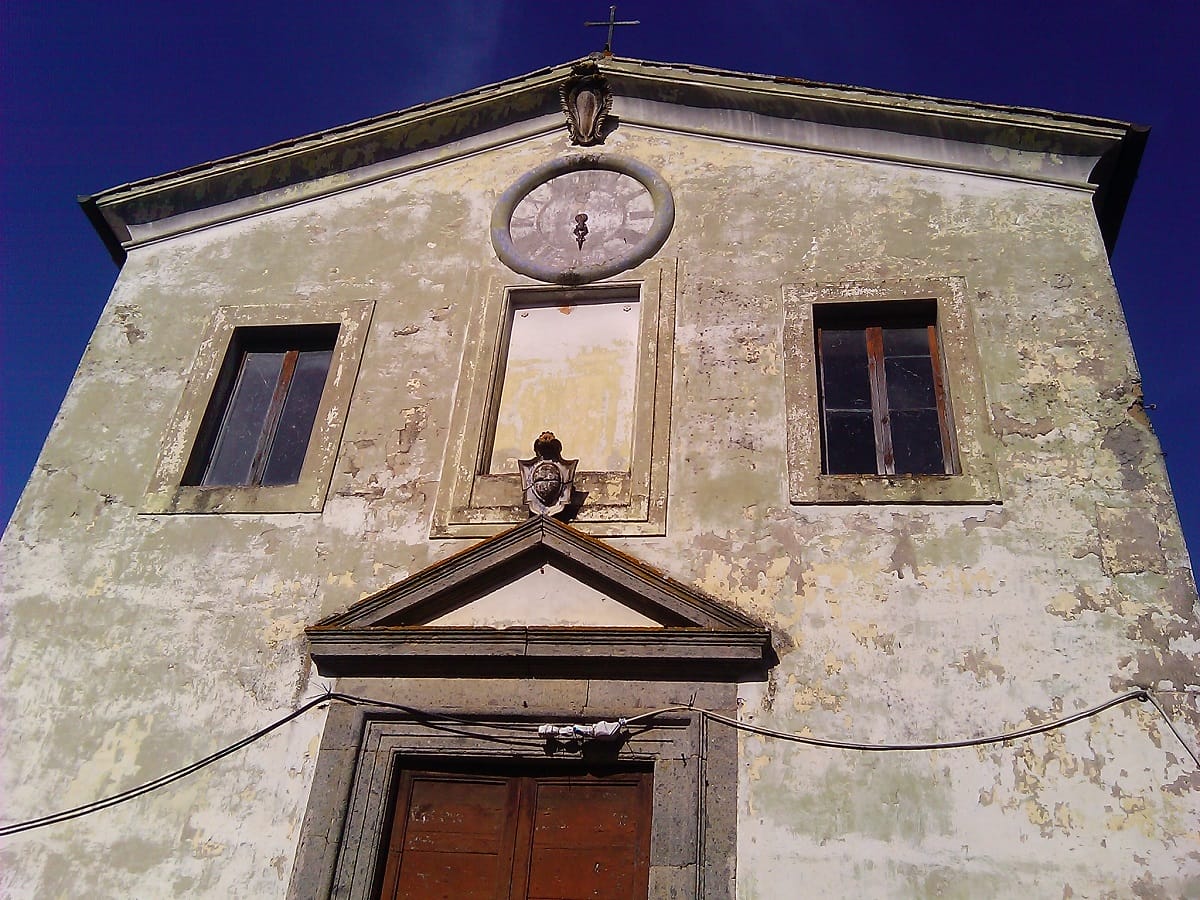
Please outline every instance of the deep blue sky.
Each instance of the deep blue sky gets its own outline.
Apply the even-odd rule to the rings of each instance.
[[[429,100],[576,58],[602,47],[603,32],[580,23],[608,17],[604,2],[336,3],[303,0],[194,4],[6,0],[0,11],[0,521],[7,522],[118,271],[74,201],[77,196]],[[1149,2],[1012,0],[1003,4],[862,0],[830,2],[631,2],[618,6],[619,18],[640,18],[639,27],[617,29],[616,54],[1114,118],[1149,124],[1153,129],[1113,262],[1145,382],[1193,554],[1200,549],[1200,418],[1189,404],[1200,399],[1200,371],[1194,347],[1200,332],[1196,268],[1199,261],[1200,7],[1196,2]]]

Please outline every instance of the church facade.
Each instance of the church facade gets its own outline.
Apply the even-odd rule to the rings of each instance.
[[[16,824],[75,807],[79,814],[0,837],[0,885],[7,896],[102,896],[405,897],[1175,897],[1200,892],[1196,591],[1159,447],[1142,408],[1138,372],[1108,262],[1147,135],[1133,125],[1100,119],[597,56],[415,108],[96,194],[83,203],[121,273],[5,537],[5,821]],[[188,775],[101,810],[88,805],[191,765],[254,734],[256,739]]]

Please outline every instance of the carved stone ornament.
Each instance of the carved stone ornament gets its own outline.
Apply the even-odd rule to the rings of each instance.
[[[612,96],[605,79],[594,65],[585,64],[575,68],[570,79],[559,87],[562,107],[567,120],[567,127],[573,144],[587,146],[603,143],[603,128],[612,104]]]
[[[574,495],[573,480],[578,460],[564,460],[561,455],[562,446],[552,432],[545,431],[535,441],[533,446],[535,457],[525,460],[518,460],[518,467],[521,474],[524,500],[532,515],[556,515],[571,505]]]

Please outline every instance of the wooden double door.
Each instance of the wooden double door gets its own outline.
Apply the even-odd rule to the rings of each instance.
[[[653,773],[647,770],[560,768],[453,770],[404,767],[399,774],[379,894],[382,900],[439,898],[505,900],[632,900],[647,897]]]

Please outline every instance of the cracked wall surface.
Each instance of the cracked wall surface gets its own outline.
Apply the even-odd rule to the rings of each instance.
[[[741,717],[771,729],[870,743],[925,742],[992,734],[1073,713],[1140,684],[1153,689],[1193,747],[1198,732],[1196,592],[1157,441],[1142,410],[1139,377],[1088,192],[1032,183],[744,144],[621,126],[604,147],[653,166],[672,185],[677,223],[658,257],[678,262],[666,536],[606,538],[616,547],[770,624],[779,661],[766,680],[740,686]],[[5,820],[23,819],[98,798],[189,763],[264,726],[315,693],[302,628],[475,542],[429,538],[469,330],[491,284],[529,285],[496,260],[487,232],[494,201],[522,173],[570,148],[557,132],[131,251],[4,539]],[[915,753],[832,751],[739,734],[736,893],[742,899],[792,896],[800,883],[827,897],[1175,897],[1200,894],[1200,818],[1195,767],[1149,704],[1125,705],[1060,730],[1011,744]],[[989,420],[984,439],[999,481],[1000,503],[792,505],[788,497],[784,285],[961,277],[966,288]],[[204,331],[218,306],[329,305],[368,300],[375,305],[324,504],[318,513],[161,515],[139,512]],[[1,842],[0,892],[7,896],[72,897],[83,882],[94,897],[284,896],[293,864],[324,716],[313,712],[227,761],[128,804]]]

